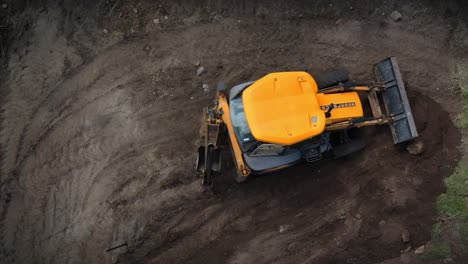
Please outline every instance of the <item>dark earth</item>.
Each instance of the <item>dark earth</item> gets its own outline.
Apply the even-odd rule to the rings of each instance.
[[[459,54],[454,43],[465,23],[462,19],[466,14],[463,1],[189,1],[129,1],[121,0],[83,1],[18,1],[5,1],[7,7],[0,7],[1,59],[3,64],[0,81],[1,108],[0,263],[405,263],[399,255],[410,246],[412,250],[428,243],[436,216],[435,199],[444,189],[443,179],[452,173],[460,157],[460,134],[452,121],[463,107],[460,97],[453,91],[450,76],[452,61]],[[233,182],[233,164],[228,162],[223,173],[214,179],[213,192],[205,192],[194,172],[200,116],[203,108],[213,101],[217,81],[223,81],[229,86],[259,78],[270,72],[309,68],[312,73],[340,66],[347,67],[353,80],[368,81],[373,79],[372,65],[390,56],[397,56],[425,152],[418,155],[410,155],[403,146],[394,146],[387,126],[361,129],[367,141],[367,149],[345,158],[300,165],[277,173],[256,177],[242,184]],[[394,10],[402,13],[402,20],[395,21],[389,16]],[[208,71],[197,76],[198,62]],[[402,234],[408,234],[409,242],[402,241]],[[210,90],[204,91],[202,84],[209,84]],[[455,256],[454,261],[461,264],[464,260]]]

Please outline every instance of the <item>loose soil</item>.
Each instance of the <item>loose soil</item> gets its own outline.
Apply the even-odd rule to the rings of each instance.
[[[13,19],[23,28],[12,33],[7,65],[2,78],[2,159],[0,215],[0,263],[376,263],[396,258],[409,246],[415,248],[428,242],[435,216],[435,197],[444,191],[443,178],[453,172],[459,157],[460,135],[451,120],[461,108],[460,100],[450,90],[449,70],[453,51],[450,45],[451,33],[456,25],[455,8],[423,1],[394,3],[353,1],[331,4],[327,1],[310,3],[300,1],[274,4],[220,1],[177,1],[173,3],[137,1],[103,1],[98,3],[65,1],[59,5],[50,1],[21,7]],[[394,146],[388,127],[362,128],[368,144],[365,150],[346,158],[299,165],[277,173],[256,177],[243,184],[236,184],[232,178],[233,165],[227,161],[224,172],[214,179],[214,193],[204,191],[194,173],[195,151],[202,108],[211,103],[217,81],[224,81],[229,86],[258,78],[271,71],[309,69],[312,73],[339,66],[348,67],[353,80],[372,80],[372,65],[389,56],[397,56],[405,80],[421,141],[426,145],[422,155],[411,155],[401,146]],[[403,14],[403,20],[394,23],[387,15],[395,9]],[[197,77],[197,60],[208,70],[206,74]],[[408,230],[411,241],[403,243],[400,235]],[[205,93],[201,84],[208,84],[213,88]]]

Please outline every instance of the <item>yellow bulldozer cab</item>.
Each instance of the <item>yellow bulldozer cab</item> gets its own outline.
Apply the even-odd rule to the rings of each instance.
[[[326,94],[318,93],[318,87],[311,75],[306,72],[279,72],[269,74],[255,82],[243,92],[242,97],[247,123],[254,138],[259,141],[283,145],[289,145],[297,143],[320,134],[324,131],[327,124],[364,116],[363,115],[362,106],[358,94],[354,92],[350,92],[335,94]],[[334,107],[327,119],[325,113],[333,102]]]
[[[301,161],[315,162],[321,159],[325,153],[339,157],[353,153],[364,146],[362,140],[347,138],[347,129],[379,125],[389,125],[395,145],[412,140],[418,136],[416,127],[396,58],[390,57],[374,65],[373,69],[376,81],[366,82],[348,81],[347,74],[321,75],[321,90],[312,76],[305,72],[284,72],[272,73],[254,82],[247,82],[234,86],[227,94],[224,85],[220,85],[213,106],[204,108],[198,151],[197,170],[203,177],[204,185],[211,185],[212,173],[220,170],[221,159],[221,151],[225,145],[225,137],[221,135],[227,132],[236,167],[236,182],[244,182],[250,174],[261,174],[288,167]],[[372,115],[364,117],[360,95],[366,95]],[[332,84],[342,79],[339,85]]]

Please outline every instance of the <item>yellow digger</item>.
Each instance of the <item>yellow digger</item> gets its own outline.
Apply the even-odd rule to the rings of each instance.
[[[319,75],[312,75],[304,71],[281,72],[271,73],[254,82],[248,82],[233,86],[228,93],[223,84],[218,85],[216,98],[213,106],[204,108],[200,136],[196,169],[203,179],[203,184],[211,186],[213,173],[221,171],[221,151],[229,146],[233,156],[236,170],[235,178],[236,182],[244,182],[251,174],[261,174],[283,169],[301,162],[316,162],[326,156],[342,157],[362,149],[365,145],[362,139],[352,137],[350,132],[356,128],[377,125],[389,125],[394,143],[398,144],[412,140],[418,135],[406,92],[396,59],[391,57],[374,65],[375,82],[349,82],[347,71],[342,69]],[[359,92],[366,93],[373,116],[365,117]]]

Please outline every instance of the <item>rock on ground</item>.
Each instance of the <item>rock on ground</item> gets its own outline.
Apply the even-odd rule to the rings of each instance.
[[[426,246],[424,245],[421,246],[415,249],[414,253],[418,255],[421,254],[423,254],[425,252]]]
[[[425,149],[424,144],[421,140],[415,140],[415,141],[410,143],[406,146],[406,150],[411,154],[414,155],[418,155],[423,153]]]
[[[197,71],[197,75],[200,76],[204,74],[205,72],[206,74],[206,69],[202,66],[200,67],[199,67]]]
[[[390,15],[390,16],[392,19],[392,20],[396,22],[397,21],[401,20],[402,16],[402,14],[401,13],[397,11],[393,11]]]
[[[402,240],[404,243],[408,243],[410,240],[410,234],[408,230],[407,229],[403,229],[405,230],[402,230],[401,235]]]

